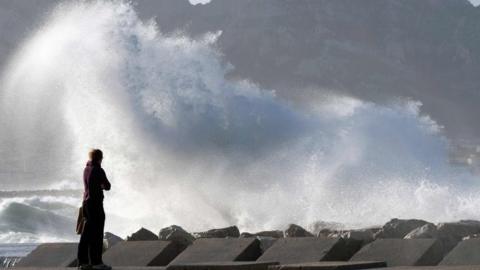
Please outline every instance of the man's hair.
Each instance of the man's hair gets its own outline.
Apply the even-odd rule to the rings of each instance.
[[[89,156],[90,160],[94,163],[99,163],[103,158],[103,152],[99,149],[92,149],[91,151],[90,149]]]

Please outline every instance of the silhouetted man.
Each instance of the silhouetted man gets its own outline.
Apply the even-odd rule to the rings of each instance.
[[[86,223],[79,242],[78,251],[78,261],[79,269],[85,270],[89,269],[102,270],[111,270],[110,266],[104,264],[102,260],[103,238],[105,219],[105,213],[103,207],[103,190],[110,190],[111,186],[101,165],[103,158],[103,154],[101,150],[97,149],[92,149],[89,154],[89,160],[84,171],[84,192],[83,203],[84,215],[86,218]]]

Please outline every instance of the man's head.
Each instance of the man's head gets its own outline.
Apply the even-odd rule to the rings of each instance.
[[[103,152],[99,149],[92,149],[89,153],[89,157],[90,161],[95,164],[99,164],[100,165],[103,159]]]

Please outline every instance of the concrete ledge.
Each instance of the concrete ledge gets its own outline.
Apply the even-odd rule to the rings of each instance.
[[[17,267],[19,268],[15,268],[15,270],[74,270],[77,268],[69,267]],[[114,270],[166,270],[166,267],[114,267]]]
[[[480,265],[469,265],[467,266],[402,266],[394,267],[378,268],[375,270],[480,270]]]
[[[363,262],[353,262],[331,261],[324,261],[320,262],[315,262],[295,264],[279,265],[270,266],[268,270],[350,270],[365,269],[386,267],[386,263],[377,261]]]
[[[22,267],[71,267],[76,266],[77,256],[78,243],[48,243],[44,244],[41,244],[25,257],[15,264],[15,268]]]
[[[113,266],[164,266],[171,262],[182,250],[175,244],[170,241],[163,241],[158,240],[154,241],[124,241],[118,243],[106,251],[103,255],[103,261],[107,264]]]
[[[182,265],[194,263],[222,262],[245,261],[254,261],[261,255],[260,247],[260,243],[258,239],[250,238],[202,238],[196,240],[185,250],[176,257],[169,265]]]
[[[379,270],[480,270],[480,265],[471,265],[469,266],[412,266],[394,267],[374,268]],[[71,270],[75,268],[59,267],[19,267],[15,270]],[[112,270],[167,270],[167,267],[116,267]],[[324,268],[321,270],[325,270]]]
[[[243,261],[243,262],[238,261],[236,262],[219,262],[197,263],[184,264],[174,265],[167,266],[167,270],[268,270],[270,266],[279,264],[276,262],[247,262]]]

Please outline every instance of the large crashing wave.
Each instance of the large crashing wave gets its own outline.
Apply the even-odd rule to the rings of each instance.
[[[89,147],[99,147],[105,151],[104,166],[114,186],[105,202],[107,213],[123,217],[122,222],[107,220],[107,229],[124,234],[143,225],[155,229],[175,223],[193,230],[236,224],[245,230],[280,228],[291,222],[306,225],[318,220],[336,221],[355,226],[378,224],[392,217],[415,217],[436,221],[463,218],[479,218],[479,200],[472,196],[478,189],[469,173],[448,165],[447,144],[435,122],[419,113],[420,103],[412,101],[397,101],[386,107],[356,99],[328,94],[312,108],[297,108],[276,97],[274,91],[261,89],[248,81],[229,81],[224,76],[233,67],[222,62],[221,56],[215,49],[215,40],[220,33],[207,34],[200,39],[190,39],[181,34],[165,36],[152,21],[140,21],[130,3],[95,1],[59,5],[45,24],[19,50],[4,73],[1,88],[0,122],[5,131],[0,134],[0,152],[5,159],[0,168],[19,181],[15,185],[2,177],[3,188],[72,187],[81,187],[81,172]]]
[[[78,200],[69,194],[61,194],[55,191],[51,192],[45,191],[29,191],[27,192],[16,192],[18,196],[7,196],[12,194],[4,194],[0,195],[0,243],[27,243],[51,241],[67,241],[79,240],[74,231],[75,223],[74,217],[78,210],[77,206]],[[0,257],[11,257],[15,255],[2,254],[9,246],[0,246]]]

